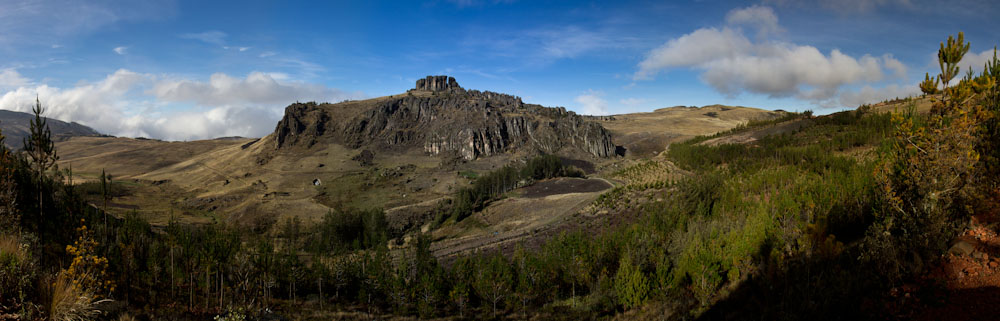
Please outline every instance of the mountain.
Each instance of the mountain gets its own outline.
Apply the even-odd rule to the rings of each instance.
[[[23,145],[23,139],[27,138],[30,134],[30,121],[34,119],[34,114],[5,110],[0,110],[0,128],[5,138],[4,142],[7,147],[13,150],[20,149]],[[49,118],[45,118],[55,140],[63,140],[69,137],[80,136],[100,136],[101,134],[92,128],[73,122],[69,123]]]
[[[604,158],[623,154],[624,150],[615,145],[609,132],[600,125],[563,108],[550,108],[524,103],[519,97],[486,91],[465,90],[450,76],[429,76],[416,82],[416,86],[405,94],[363,101],[334,104],[297,103],[286,108],[285,115],[275,129],[276,149],[284,149],[295,146],[309,147],[317,143],[336,143],[356,149],[363,147],[382,151],[419,148],[432,155],[456,155],[467,161],[489,156],[520,151],[553,154],[562,152]]]

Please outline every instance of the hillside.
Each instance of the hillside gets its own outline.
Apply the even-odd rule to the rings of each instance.
[[[668,145],[673,142],[679,142],[700,135],[708,135],[727,130],[752,120],[767,120],[777,118],[788,113],[777,111],[769,111],[755,108],[717,105],[711,105],[702,107],[675,107],[663,108],[648,112],[596,117],[600,124],[609,130],[614,136],[617,141],[621,142],[631,157],[651,157],[665,150]]]
[[[105,137],[80,137],[58,143],[62,166],[71,165],[83,179],[96,177],[103,169],[120,179],[132,180],[137,194],[151,196],[118,200],[123,212],[135,207],[142,207],[147,219],[160,223],[173,210],[181,217],[199,222],[209,219],[249,223],[259,219],[280,220],[289,214],[313,222],[333,208],[396,208],[449,196],[452,190],[468,182],[456,172],[483,172],[539,154],[557,154],[588,167],[615,159],[620,151],[607,131],[598,124],[566,110],[522,103],[519,97],[460,88],[454,78],[440,76],[423,79],[408,93],[359,101],[350,101],[334,104],[298,103],[290,105],[273,133],[260,139],[171,142]],[[163,191],[167,187],[176,189],[168,194]]]
[[[96,179],[102,170],[123,181],[131,181],[131,195],[118,198],[111,208],[121,214],[138,209],[146,220],[164,225],[170,215],[188,222],[231,222],[254,225],[297,217],[313,223],[333,208],[386,208],[392,221],[401,226],[422,225],[433,215],[437,202],[449,199],[454,190],[471,182],[465,175],[485,172],[541,154],[559,154],[566,162],[589,171],[622,167],[620,154],[641,155],[650,140],[634,141],[638,135],[666,137],[662,142],[728,129],[750,119],[774,117],[777,113],[742,107],[665,108],[651,113],[616,115],[613,120],[582,117],[561,108],[549,108],[521,102],[516,96],[460,88],[454,78],[439,76],[420,79],[413,89],[404,94],[332,104],[298,103],[288,106],[274,133],[259,139],[216,140],[181,142],[105,137],[77,137],[58,143],[61,167],[72,166],[79,182]],[[559,208],[559,200],[548,205],[532,199],[537,208]],[[591,202],[598,194],[579,194],[581,204]],[[560,216],[576,213],[580,208],[570,207],[559,210]]]
[[[29,136],[30,132],[30,121],[34,119],[34,114],[5,110],[0,110],[0,128],[6,138],[4,142],[7,147],[14,150],[20,149],[23,144],[23,139]],[[45,118],[55,140],[61,140],[78,136],[98,136],[102,134],[91,128],[74,122],[69,123],[49,118]]]

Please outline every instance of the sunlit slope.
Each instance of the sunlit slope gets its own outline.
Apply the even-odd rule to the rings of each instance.
[[[612,132],[615,137],[617,143],[624,145],[631,157],[649,157],[663,151],[669,143],[682,141],[700,135],[709,135],[733,128],[740,124],[753,120],[766,120],[782,116],[786,112],[778,111],[771,111],[747,107],[715,105],[700,107],[675,107],[663,108],[650,112],[615,115],[601,118],[600,123]]]

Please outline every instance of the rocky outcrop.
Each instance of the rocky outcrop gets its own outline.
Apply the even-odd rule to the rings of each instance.
[[[326,141],[341,144],[351,148],[363,148],[377,150],[399,150],[419,148],[432,155],[454,153],[465,160],[523,150],[550,154],[573,149],[598,157],[613,157],[620,148],[612,142],[610,133],[599,124],[562,108],[549,108],[531,104],[524,104],[519,97],[503,94],[460,89],[452,77],[436,76],[417,81],[417,90],[451,90],[443,94],[427,95],[413,95],[355,103],[368,103],[352,114],[346,112],[347,107],[337,104],[295,104],[286,108],[285,116],[275,130],[277,149],[293,146],[309,147],[318,142]]]
[[[417,80],[414,90],[441,91],[449,91],[460,90],[462,89],[453,77],[445,76],[427,76],[426,78]]]
[[[281,148],[286,145],[300,143],[303,139],[309,147],[317,142],[317,138],[323,136],[326,132],[326,128],[330,122],[330,116],[326,111],[322,109],[314,102],[308,103],[296,103],[285,108],[285,116],[279,121],[275,131],[277,148]]]

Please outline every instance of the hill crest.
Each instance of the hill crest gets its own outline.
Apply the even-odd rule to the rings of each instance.
[[[17,150],[23,147],[23,140],[30,135],[30,121],[34,118],[34,114],[7,110],[0,110],[0,129],[5,138],[4,145],[13,150]],[[54,139],[59,140],[76,136],[99,136],[102,134],[87,126],[74,122],[66,122],[46,117],[47,123],[52,133]]]

